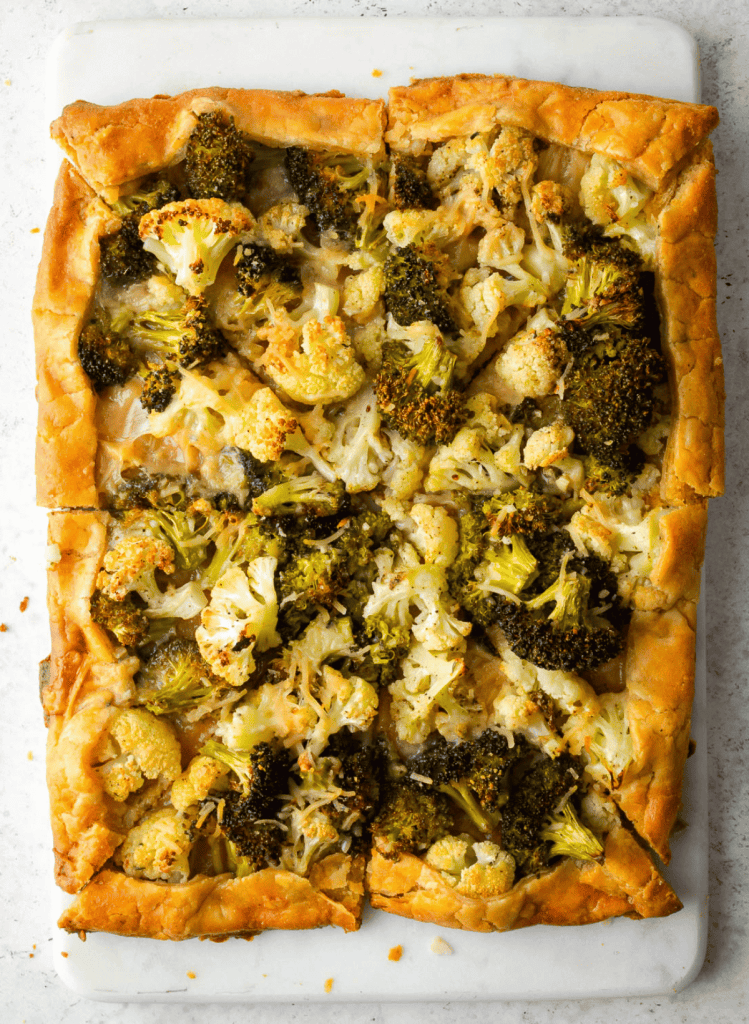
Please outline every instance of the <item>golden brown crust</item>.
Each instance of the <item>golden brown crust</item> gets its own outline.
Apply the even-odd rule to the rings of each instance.
[[[603,861],[585,863],[566,859],[550,871],[523,879],[504,895],[485,899],[462,896],[435,870],[417,857],[408,854],[391,861],[375,850],[368,866],[367,883],[373,907],[440,926],[483,932],[505,931],[537,924],[561,925],[584,924],[624,915],[636,918],[666,916],[680,909],[682,905],[673,891],[658,873],[649,856],[624,828],[618,827],[607,836]]]
[[[613,794],[615,800],[640,833],[666,863],[671,858],[668,841],[680,807],[683,768],[688,749],[694,685],[695,638],[695,605],[690,602],[684,602],[668,611],[635,612],[630,625],[626,659],[626,712],[633,744],[634,756],[624,772],[620,787]]]
[[[213,877],[199,876],[179,886],[131,878],[121,873],[108,870],[101,871],[76,898],[59,919],[59,926],[69,931],[105,931],[123,935],[178,940],[194,937],[239,935],[270,929],[304,929],[332,924],[352,932],[359,928],[363,893],[363,858],[352,859],[337,853],[323,860],[308,880],[289,872],[269,868],[243,878],[221,875]]]
[[[724,391],[723,364],[716,320],[716,269],[714,241],[717,225],[717,207],[715,189],[715,169],[710,145],[706,144],[682,170],[658,217],[656,290],[661,314],[661,338],[664,355],[669,363],[674,422],[669,438],[665,457],[662,490],[664,501],[680,503],[722,494],[724,486]]]
[[[523,128],[545,140],[589,152],[601,153],[619,161],[634,175],[654,189],[661,185],[671,169],[701,142],[718,123],[716,108],[627,93],[607,92],[502,76],[463,75],[417,81],[409,86],[390,89],[386,141],[395,149],[406,150],[425,142],[442,142],[449,138],[486,130],[499,123]]]
[[[643,610],[668,610],[682,600],[697,601],[699,597],[702,565],[707,525],[707,502],[702,502],[676,508],[665,513],[659,521],[659,550],[648,579],[636,587],[632,598],[634,607]]]
[[[99,271],[99,238],[117,229],[120,221],[66,161],[60,169],[55,189],[53,206],[47,223],[32,312],[36,348],[38,421],[36,460],[37,498],[39,504],[51,508],[72,505],[97,508],[99,504],[94,475],[97,439],[94,419],[96,396],[77,356],[77,342],[91,303]]]
[[[109,199],[116,198],[119,187],[181,160],[197,114],[220,108],[234,117],[237,127],[259,142],[276,147],[298,145],[314,148],[327,148],[375,155],[381,152],[385,115],[384,101],[349,98],[339,93],[308,95],[298,92],[209,88],[189,91],[177,96],[156,96],[150,99],[137,99],[110,107],[79,101],[68,106],[52,126],[52,136],[83,176],[95,190]]]

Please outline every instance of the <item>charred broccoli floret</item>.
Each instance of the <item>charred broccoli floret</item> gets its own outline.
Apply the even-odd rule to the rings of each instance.
[[[77,351],[82,368],[91,381],[97,392],[108,386],[124,384],[136,369],[136,361],[128,339],[117,331],[113,325],[105,323],[103,318],[96,318],[84,327],[79,337]]]
[[[201,754],[212,757],[229,766],[239,779],[242,794],[237,793],[233,802],[236,815],[244,821],[273,817],[279,796],[286,790],[289,772],[289,759],[287,751],[265,742],[258,744],[248,751],[233,751],[215,741],[210,741],[201,748]]]
[[[629,493],[633,482],[644,466],[644,454],[635,446],[630,446],[626,451],[612,454],[608,459],[608,465],[592,455],[584,456],[583,461],[585,476],[584,489],[591,493],[602,491],[615,496]]]
[[[413,243],[391,252],[384,265],[385,282],[384,295],[386,307],[400,326],[405,327],[420,321],[430,321],[444,333],[454,333],[457,328],[448,308],[442,279],[441,252],[428,246],[420,247]]]
[[[383,749],[379,744],[362,744],[354,732],[342,730],[332,736],[321,757],[338,759],[341,763],[334,779],[343,792],[336,802],[339,806],[338,815],[344,818],[356,812],[358,821],[367,821],[371,819],[378,807],[385,763]]]
[[[308,208],[320,231],[333,230],[342,238],[349,239],[355,236],[361,209],[353,200],[366,191],[370,170],[355,155],[321,153],[298,147],[291,147],[286,150],[284,163],[289,180],[301,203]]]
[[[575,787],[581,775],[582,768],[571,755],[561,754],[556,760],[544,755],[513,781],[509,798],[501,813],[502,847],[511,853],[521,874],[527,874],[539,870],[547,862],[550,850],[542,835],[554,810],[568,793]]]
[[[510,748],[505,737],[492,730],[487,730],[475,740],[451,744],[440,735],[431,746],[407,762],[408,778],[417,786],[428,791],[435,789],[451,799],[456,806],[469,817],[476,827],[486,835],[492,834],[500,819],[500,812],[508,797],[508,783],[507,774],[512,765],[527,751],[522,740]]]
[[[213,692],[214,688],[222,686],[221,681],[216,678],[201,656],[196,643],[185,639],[172,639],[160,645],[143,665],[139,674],[137,702],[156,715],[175,713],[196,706]]]
[[[565,420],[575,433],[576,449],[583,454],[594,455],[602,464],[616,467],[616,461],[650,424],[656,407],[655,388],[665,380],[665,366],[662,357],[647,338],[611,331],[597,338],[596,343],[574,359],[573,366],[566,376],[562,412]]]
[[[150,628],[150,621],[131,593],[120,601],[112,599],[99,590],[95,590],[91,599],[90,610],[93,621],[110,631],[120,643],[126,646],[137,646],[145,641]]]
[[[266,290],[274,283],[288,287],[291,296],[301,292],[302,285],[299,268],[286,254],[280,253],[269,246],[256,243],[241,245],[240,255],[235,264],[238,291],[244,296],[251,297]]]
[[[161,355],[167,363],[177,363],[184,368],[193,368],[220,356],[225,348],[225,339],[213,325],[208,314],[207,300],[201,295],[189,297],[180,311],[162,313],[151,311],[136,316],[132,322],[131,328],[134,334]]]
[[[432,209],[435,205],[435,198],[430,187],[425,169],[413,158],[400,154],[393,154],[390,173],[391,204],[397,210],[409,209]]]
[[[195,126],[188,141],[185,159],[185,180],[189,195],[195,198],[220,198],[228,201],[241,198],[247,190],[249,170],[254,158],[249,136],[237,129],[234,119],[218,111],[211,111],[199,115]]]
[[[110,498],[109,507],[112,511],[126,511],[136,508],[142,509],[149,508],[167,507],[171,509],[185,507],[188,499],[185,487],[185,481],[165,474],[150,474],[140,468],[135,475],[123,479],[121,484]]]
[[[632,330],[639,330],[643,325],[645,313],[641,278],[642,264],[639,256],[616,239],[608,239],[593,233],[572,232],[567,234],[566,254],[574,261],[566,282],[562,315],[588,327],[610,324]]]
[[[403,436],[419,444],[449,444],[466,418],[464,395],[452,385],[456,357],[436,338],[430,338],[424,344],[420,352],[415,353],[403,342],[388,342],[383,345],[383,363],[374,385],[378,405],[387,425],[394,427]]]
[[[492,536],[507,537],[513,534],[525,535],[549,532],[562,518],[561,500],[553,495],[545,495],[520,487],[514,491],[493,497],[482,504],[482,511],[488,521]]]
[[[153,182],[143,183],[137,191],[115,201],[112,206],[123,218],[122,226],[116,234],[103,238],[100,244],[101,272],[104,278],[116,284],[131,284],[150,276],[156,269],[156,258],[144,249],[138,231],[140,218],[146,213],[178,199],[178,191],[170,182],[162,179]]]
[[[256,515],[269,516],[289,514],[310,513],[314,515],[325,516],[333,514],[340,508],[345,491],[342,481],[326,481],[318,472],[303,476],[286,478],[263,492],[253,500],[253,511]]]
[[[452,822],[449,799],[439,792],[432,790],[420,790],[413,785],[405,782],[390,781],[386,786],[379,810],[371,825],[372,833],[381,851],[387,856],[397,857],[400,853],[415,853],[424,850],[450,830]]]
[[[169,367],[167,363],[147,363],[146,368],[143,372],[143,383],[140,398],[141,403],[144,409],[149,412],[162,412],[168,407],[176,392],[180,376],[178,371]]]

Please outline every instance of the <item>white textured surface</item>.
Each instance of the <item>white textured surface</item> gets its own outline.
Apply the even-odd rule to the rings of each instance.
[[[9,627],[0,637],[0,692],[5,727],[0,752],[3,786],[0,844],[0,993],[4,1021],[94,1024],[114,1018],[123,1024],[237,1024],[248,1017],[271,1024],[308,1024],[315,1022],[441,1024],[458,1018],[466,1024],[490,1019],[515,1024],[639,1024],[655,1020],[669,1024],[734,1024],[747,1019],[748,938],[747,765],[745,746],[749,716],[745,693],[749,643],[748,588],[745,582],[749,528],[744,472],[749,373],[743,303],[748,300],[746,139],[749,135],[748,12],[734,0],[709,3],[630,0],[480,2],[471,6],[464,0],[394,3],[292,0],[252,3],[235,0],[130,0],[129,17],[328,15],[643,15],[674,19],[697,39],[702,56],[703,99],[720,107],[723,123],[714,135],[719,177],[719,315],[725,350],[728,393],[728,495],[712,508],[706,580],[711,843],[709,932],[706,966],[687,991],[668,997],[499,1004],[482,1002],[459,1007],[390,1003],[246,1008],[186,1005],[177,1006],[97,1005],[72,994],[58,980],[52,967],[47,888],[28,885],[49,871],[49,837],[43,814],[43,726],[34,700],[36,663],[48,646],[42,573],[37,568],[44,549],[44,515],[33,509],[33,369],[28,312],[42,237],[31,230],[42,227],[51,189],[42,163],[45,154],[44,61],[55,36],[73,22],[121,17],[124,6],[111,0],[6,0],[0,12],[0,97],[3,137],[0,171],[4,249],[3,310],[5,315],[0,470],[4,499],[0,522],[0,566],[3,584],[0,617]],[[329,56],[313,52],[310,62],[325,65]],[[25,615],[18,608],[25,594],[31,599]],[[409,969],[406,957],[393,969]]]
[[[683,911],[667,920],[640,922],[625,920],[562,932],[552,927],[507,935],[450,934],[456,955],[439,959],[429,949],[435,929],[374,911],[355,937],[328,928],[310,940],[307,934],[265,934],[252,943],[230,942],[220,949],[196,942],[161,946],[155,958],[153,942],[91,934],[85,944],[57,930],[52,950],[62,977],[75,990],[99,999],[184,999],[186,971],[197,973],[189,990],[194,999],[338,1001],[354,998],[427,999],[534,998],[591,995],[663,994],[682,988],[699,970],[704,955],[707,845],[704,756],[690,761],[685,800],[689,827],[677,838],[667,876],[685,905]],[[200,47],[208,81],[244,86],[288,88],[290,65],[295,69],[294,85],[306,91],[321,91],[332,85],[332,68],[307,58],[328,48],[335,52],[335,84],[348,95],[386,95],[390,85],[443,72],[501,69],[513,74],[697,100],[699,91],[695,43],[682,29],[661,20],[482,18],[350,19],[260,19],[170,22],[162,20],[81,24],[62,34],[54,46],[50,68],[51,116],[79,95],[103,104],[134,95],[181,91],[195,84],[192,54]],[[407,950],[398,968],[386,959],[385,951],[399,943]],[[251,46],[259,56],[248,68],[244,55]],[[322,984],[333,973],[334,990],[326,997]],[[610,63],[605,54],[615,46],[617,61]],[[540,978],[535,966],[536,957],[546,965]],[[704,736],[704,717],[692,729]],[[704,694],[703,673],[696,689]]]

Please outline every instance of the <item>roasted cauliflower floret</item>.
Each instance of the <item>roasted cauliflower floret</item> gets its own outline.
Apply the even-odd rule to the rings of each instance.
[[[514,390],[520,397],[541,398],[552,393],[570,357],[567,347],[558,327],[545,310],[542,310],[528,321],[525,328],[513,337],[498,357],[495,365],[497,375],[502,383]]]
[[[380,264],[376,264],[360,273],[353,274],[346,278],[343,290],[343,310],[346,315],[358,320],[364,320],[372,314],[383,291],[385,283],[384,269]]]
[[[276,630],[278,604],[274,581],[277,558],[268,556],[257,558],[250,562],[246,571],[237,566],[230,567],[221,577],[212,590],[210,601],[201,614],[201,625],[197,628],[195,636],[202,655],[216,674],[233,686],[239,686],[246,681],[255,667],[253,650],[264,651],[281,642]]]
[[[131,877],[178,883],[186,882],[190,874],[188,858],[193,844],[188,823],[174,808],[166,807],[150,813],[143,818],[140,823],[130,830],[124,842],[115,855],[116,862],[121,865],[125,873]]]
[[[166,721],[138,708],[117,710],[102,744],[96,754],[96,760],[102,762],[96,770],[101,779],[105,792],[117,801],[124,801],[130,794],[140,789],[147,780],[159,780],[164,784],[171,783],[181,772],[181,748],[171,726]]]
[[[569,214],[571,206],[571,199],[568,189],[562,184],[554,181],[547,180],[536,183],[533,187],[531,194],[531,210],[538,224],[547,223],[556,224]]]
[[[187,768],[173,783],[171,793],[171,803],[177,811],[184,812],[191,806],[198,803],[207,798],[212,789],[218,788],[229,772],[228,766],[209,756],[197,755],[190,762]]]
[[[264,242],[271,246],[274,250],[287,253],[302,244],[301,233],[304,226],[309,212],[307,207],[295,202],[283,202],[275,205],[270,208],[258,218],[257,227],[257,235]]]
[[[412,537],[413,543],[425,561],[444,568],[453,563],[458,551],[458,532],[457,523],[445,508],[424,503],[415,503],[411,509],[411,517],[417,525]]]
[[[647,269],[652,269],[654,260],[657,229],[653,218],[648,216],[647,207],[653,193],[648,187],[634,178],[617,162],[599,154],[594,154],[587,170],[581,179],[579,199],[586,215],[595,224],[602,226],[605,235],[613,237],[624,236],[642,258]]]
[[[458,876],[465,867],[467,857],[471,848],[470,841],[467,837],[447,835],[438,840],[429,847],[424,858],[427,864],[439,871]]]
[[[486,841],[473,844],[472,851],[476,858],[476,862],[462,869],[455,888],[462,895],[480,899],[485,899],[500,895],[508,891],[514,885],[515,861],[511,855],[492,842]]]
[[[504,462],[501,449],[495,453],[487,444],[482,429],[463,427],[449,446],[440,446],[431,461],[424,488],[427,493],[465,489],[472,491],[490,491],[511,489],[515,484],[514,478],[503,469]]]
[[[574,439],[574,432],[571,428],[560,421],[556,421],[533,432],[526,443],[523,455],[523,463],[529,469],[533,470],[544,467],[548,467],[566,456]]]
[[[243,417],[244,428],[235,438],[240,447],[248,451],[261,462],[265,462],[278,459],[285,449],[288,436],[296,431],[298,424],[292,413],[287,409],[270,388],[262,388],[253,394],[246,407],[246,413]]]
[[[242,233],[252,230],[256,223],[250,212],[239,203],[229,203],[217,198],[191,199],[168,204],[145,215],[140,222],[139,233],[145,249],[153,254],[174,275],[176,284],[192,295],[200,294],[215,281],[221,261],[241,239]]]
[[[465,659],[450,652],[431,652],[421,644],[414,643],[402,664],[402,678],[390,684],[391,704],[391,714],[395,727],[397,738],[402,742],[422,744],[436,727],[438,714],[443,711],[449,716],[457,713],[459,718],[464,709],[459,698],[464,695],[456,693],[466,671]]]
[[[506,221],[487,231],[479,241],[477,256],[479,265],[501,270],[506,266],[520,261],[525,243],[525,233],[522,228],[510,221]]]
[[[236,750],[248,750],[260,744],[277,739],[290,746],[301,743],[317,720],[313,708],[299,704],[299,697],[293,688],[293,680],[285,680],[278,683],[265,683],[250,693],[246,700],[233,711],[225,714],[217,728],[217,734],[229,748]]]
[[[365,381],[364,371],[357,361],[343,322],[339,317],[328,315],[321,320],[313,316],[305,322],[300,332],[290,319],[279,317],[275,323],[260,330],[257,336],[268,341],[268,346],[257,363],[291,399],[310,405],[331,403],[344,400],[355,394]]]

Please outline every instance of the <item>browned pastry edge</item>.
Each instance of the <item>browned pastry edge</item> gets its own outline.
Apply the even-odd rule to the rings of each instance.
[[[112,870],[103,870],[92,879],[60,917],[57,925],[69,931],[105,931],[122,935],[177,940],[198,937],[240,935],[270,929],[305,929],[334,924],[348,932],[359,929],[363,899],[364,858],[333,854],[316,864],[307,880],[290,872],[268,868],[242,878],[223,875],[213,877],[199,876],[178,885],[136,879]]]
[[[662,349],[669,365],[673,412],[673,426],[667,444],[662,483],[662,495],[665,501],[679,503],[722,494],[724,487],[724,409],[725,399],[723,365],[716,318],[717,279],[714,240],[717,228],[717,207],[712,147],[706,142],[682,169],[659,214],[656,259],[656,294],[660,309]]]
[[[51,508],[71,505],[97,507],[99,503],[94,474],[97,443],[95,420],[96,396],[77,356],[77,342],[92,300],[99,272],[99,238],[117,229],[121,220],[95,195],[68,162],[63,162],[57,179],[53,204],[47,223],[32,309],[36,356],[38,416],[36,455],[37,500],[40,505]]]
[[[701,578],[701,567],[703,558],[707,525],[707,501],[702,501],[668,510],[661,518],[659,524],[659,549],[648,579],[636,586],[633,596],[633,606],[640,610],[668,610],[684,599],[696,602],[699,598]]]
[[[539,875],[524,878],[504,895],[483,899],[462,896],[436,871],[416,856],[404,855],[392,861],[375,850],[367,867],[367,886],[373,907],[435,925],[482,932],[511,930],[536,924],[561,925],[585,924],[625,915],[637,918],[666,916],[682,908],[680,901],[656,869],[647,853],[623,827],[618,827],[607,836],[603,861],[583,862],[567,859]]]
[[[461,75],[452,77],[427,79],[389,90],[387,142],[396,150],[408,150],[427,142],[442,142],[451,137],[489,129],[499,122],[524,129],[543,139],[580,150],[601,153],[622,163],[632,174],[654,189],[660,188],[669,172],[709,134],[719,121],[716,108],[636,94],[602,91],[503,76]]]
[[[180,160],[198,114],[214,109],[220,109],[233,116],[237,127],[259,142],[278,147],[297,145],[377,155],[383,151],[383,132],[386,118],[384,101],[349,98],[338,92],[310,95],[299,92],[213,88],[191,90],[176,96],[158,95],[149,99],[134,99],[115,106],[102,106],[80,100],[66,107],[51,129],[52,137],[93,188],[110,200],[117,197],[119,187]]]
[[[688,749],[694,688],[696,606],[691,602],[685,601],[667,611],[635,611],[630,625],[626,657],[626,694],[625,707],[634,749],[634,757],[623,773],[620,787],[613,792],[613,797],[641,835],[666,863],[670,859],[669,838],[680,808],[683,771]]]

